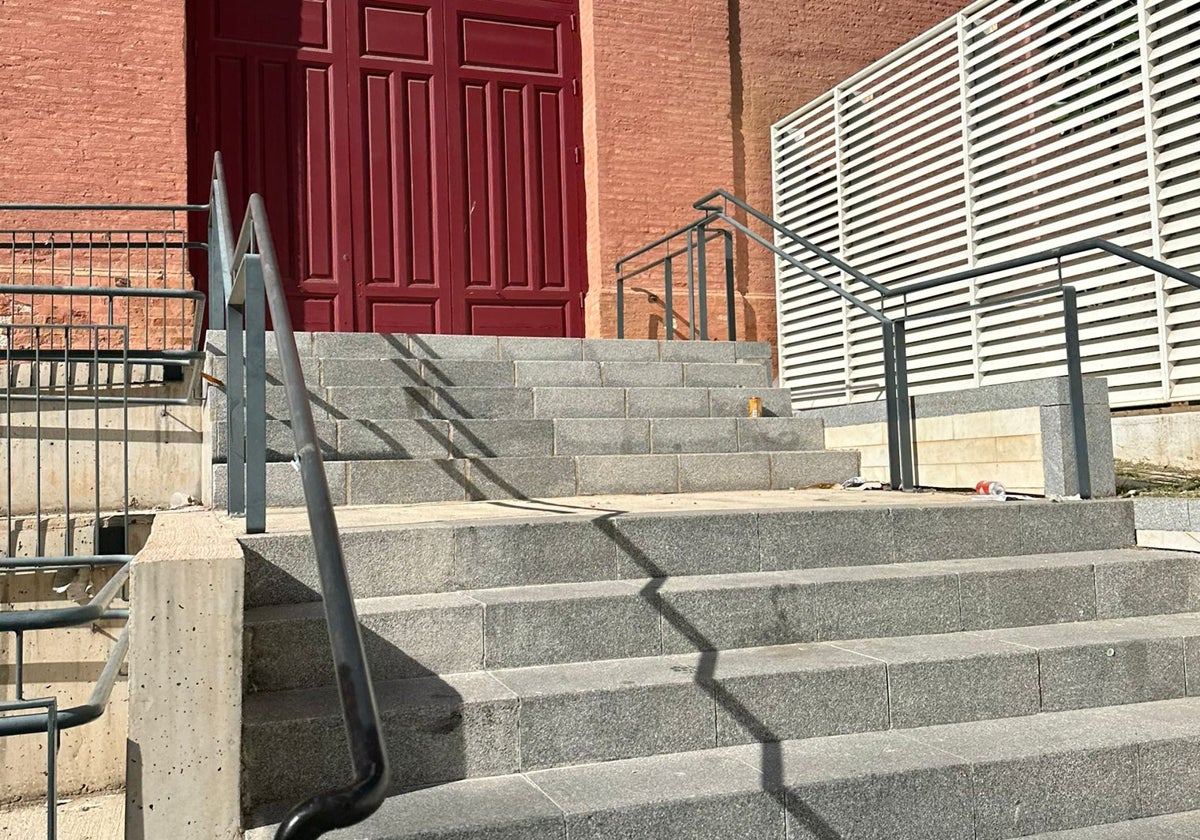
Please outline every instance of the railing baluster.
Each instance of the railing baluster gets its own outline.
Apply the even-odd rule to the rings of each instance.
[[[688,340],[695,340],[696,336],[695,291],[695,229],[689,229],[687,233],[687,288],[688,310]]]
[[[244,312],[246,335],[246,396],[245,409],[246,533],[262,533],[266,530],[265,393],[266,366],[265,351],[265,298],[261,256],[247,254],[245,266],[246,294]]]
[[[675,339],[675,332],[673,306],[674,281],[673,276],[673,258],[668,257],[664,265],[664,319],[665,339],[669,341]]]
[[[707,229],[702,225],[696,229],[697,247],[696,251],[697,271],[697,289],[698,305],[699,335],[700,340],[707,341],[708,335],[707,276]]]
[[[1064,330],[1066,347],[1069,405],[1072,423],[1074,451],[1078,493],[1082,499],[1091,499],[1092,492],[1087,435],[1077,303],[1077,289],[1067,286],[1062,289],[1064,314]]]
[[[732,231],[722,230],[721,234],[724,241],[724,260],[726,291],[726,300],[728,327],[728,341],[737,341],[735,286],[735,274],[733,240]]]

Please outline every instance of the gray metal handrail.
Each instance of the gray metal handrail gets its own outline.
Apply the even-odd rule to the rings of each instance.
[[[229,392],[227,402],[230,411],[243,413],[247,479],[245,488],[247,529],[265,530],[265,486],[257,483],[265,461],[265,300],[270,313],[289,408],[298,463],[317,563],[334,665],[354,773],[349,785],[316,795],[293,808],[277,830],[276,840],[306,840],[361,821],[380,807],[390,783],[390,770],[372,683],[319,444],[263,198],[258,193],[251,196],[229,267],[231,280],[226,296],[226,315],[227,389],[233,381],[240,389],[244,371],[245,394]],[[243,323],[246,337],[244,368],[241,353]],[[230,414],[230,441],[234,439],[234,414]]]
[[[72,452],[72,408],[92,409],[92,434],[79,436],[93,445],[94,530],[91,551],[114,551],[101,540],[104,529],[111,526],[130,552],[129,407],[135,405],[165,406],[193,403],[203,354],[199,347],[205,312],[206,293],[188,286],[189,254],[210,250],[209,243],[192,241],[176,223],[177,215],[210,212],[210,204],[61,204],[0,202],[0,213],[19,212],[23,219],[45,218],[39,214],[118,212],[122,214],[170,214],[170,224],[161,227],[30,229],[0,230],[0,250],[7,276],[0,294],[29,307],[28,321],[9,318],[0,328],[5,385],[0,401],[6,409],[5,441],[9,465],[13,465],[13,407],[31,403],[29,437],[36,454],[32,480],[34,536],[28,548],[35,556],[10,556],[20,550],[14,540],[13,471],[7,475],[9,504],[2,515],[9,525],[0,574],[111,569],[111,577],[85,605],[0,611],[0,633],[14,634],[14,699],[0,702],[0,736],[47,733],[47,837],[56,836],[56,759],[61,731],[86,724],[103,716],[129,647],[129,624],[121,630],[86,703],[63,708],[56,697],[26,699],[25,638],[32,632],[128,620],[128,609],[112,605],[129,584],[131,554],[76,554],[71,470],[83,466]],[[43,406],[62,407],[62,516],[66,525],[62,554],[49,555],[43,534],[42,454]],[[107,526],[101,512],[101,406],[121,406],[117,431],[122,455],[104,461],[121,472],[121,507]],[[129,394],[132,366],[188,367],[192,374],[180,397]],[[129,347],[134,309],[145,314],[144,330]],[[151,304],[162,303],[161,345],[156,321],[151,332]],[[72,372],[81,369],[91,378],[78,384]],[[168,321],[168,304],[178,323]]]
[[[692,263],[695,259],[702,289],[704,282],[703,248],[694,252],[693,237],[704,239],[712,225],[722,225],[743,235],[879,322],[883,333],[884,385],[888,421],[890,478],[893,489],[910,488],[914,483],[911,403],[908,395],[907,338],[908,322],[952,315],[972,310],[1013,305],[1048,296],[1062,297],[1068,384],[1078,488],[1082,498],[1092,496],[1083,403],[1082,358],[1079,335],[1078,296],[1087,292],[1062,281],[1062,258],[1090,251],[1102,251],[1200,289],[1200,276],[1099,238],[1091,238],[992,264],[929,279],[903,283],[889,288],[724,190],[715,190],[693,204],[704,216],[622,258],[616,263],[618,337],[624,337],[623,282],[634,274],[622,271],[628,262],[686,233],[690,295]],[[907,313],[909,295],[969,279],[1053,260],[1058,264],[1058,283],[1047,288],[989,297],[970,304],[947,305],[912,314]],[[876,292],[885,307],[877,309],[748,227],[739,215],[757,220],[775,232],[781,240],[796,245]],[[885,302],[896,299],[905,302],[903,315],[888,316]],[[654,262],[670,267],[673,253]],[[729,297],[727,317],[733,323],[733,300]]]
[[[707,340],[706,277],[705,248],[696,246],[698,241],[705,243],[709,226],[718,222],[728,226],[725,251],[727,295],[727,320],[730,325],[729,340],[736,340],[734,307],[732,230],[739,232],[797,270],[809,276],[879,323],[883,339],[890,484],[894,490],[914,489],[915,485],[914,453],[912,433],[913,423],[908,387],[905,322],[901,319],[894,319],[875,308],[849,290],[841,287],[748,227],[728,212],[728,204],[732,203],[748,214],[787,236],[819,256],[844,269],[874,288],[882,286],[723,190],[717,190],[694,204],[695,208],[705,213],[704,217],[656,240],[617,261],[617,336],[624,339],[624,282],[630,275],[621,271],[627,262],[682,235],[687,235],[689,313],[695,312],[690,303],[698,280],[700,304],[700,340]],[[666,306],[670,310],[673,255],[669,252],[657,261],[665,266]],[[720,206],[711,203],[717,196],[726,199]]]

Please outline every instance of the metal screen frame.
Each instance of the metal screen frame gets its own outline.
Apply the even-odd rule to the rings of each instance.
[[[772,129],[774,217],[783,224],[891,288],[1096,236],[1189,271],[1200,269],[1200,141],[1196,140],[1194,80],[1200,73],[1200,8],[1183,0],[1117,0],[1007,3],[991,0],[974,4],[780,121]],[[939,288],[887,312],[897,317],[1044,288],[1065,280],[1078,288],[1083,373],[1108,377],[1114,408],[1200,399],[1200,291],[1097,251],[1064,260],[1061,268],[1028,266]],[[776,262],[780,373],[798,408],[879,399],[883,386],[883,348],[877,332],[862,314],[780,259]],[[956,318],[911,329],[909,370],[914,394],[1060,375],[1064,369],[1063,324],[1057,306],[973,309]],[[821,273],[873,305],[883,305],[876,292],[834,268]],[[776,243],[790,253],[796,246],[777,236]]]

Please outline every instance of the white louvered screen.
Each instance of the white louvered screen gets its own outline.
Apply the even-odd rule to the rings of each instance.
[[[1200,270],[1200,10],[1194,0],[1094,0],[1090,2],[992,1],[970,7],[775,125],[772,130],[776,219],[888,287],[946,274],[1098,236],[1193,272]],[[1200,291],[1097,251],[1063,260],[1063,278],[1079,287],[1085,374],[1108,376],[1114,407],[1200,399]],[[916,393],[1062,374],[1065,368],[1060,303],[1056,300],[1005,309],[986,309],[910,324],[909,371]],[[777,267],[780,370],[798,408],[878,398],[883,377],[880,332],[875,321],[781,260]],[[909,314],[1038,288],[1056,282],[1056,267],[1051,263],[958,283],[909,300]],[[875,306],[869,289],[777,236],[779,246]]]

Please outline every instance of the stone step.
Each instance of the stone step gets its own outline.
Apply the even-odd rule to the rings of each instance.
[[[684,511],[617,513],[605,510],[574,513],[529,511],[500,517],[387,526],[342,527],[341,535],[352,591],[362,598],[547,584],[912,563],[924,561],[1130,548],[1135,544],[1130,501],[972,503],[969,499],[933,504],[889,504],[886,494],[859,504],[791,509],[707,509],[701,504]],[[280,532],[241,537],[246,554],[246,607],[320,600],[310,535]],[[386,524],[387,510],[374,519]]]
[[[326,460],[360,460],[495,457],[532,457],[556,455],[605,455],[813,451],[824,449],[823,422],[804,418],[604,418],[421,420],[321,420],[314,423]],[[272,420],[266,423],[267,461],[291,461],[296,451],[291,422]],[[225,463],[228,443],[227,423],[214,423],[214,462]]]
[[[705,838],[709,840],[761,840],[765,838],[853,838],[859,840],[964,840],[1018,837],[1200,809],[1200,785],[1195,784],[1195,745],[1200,738],[1200,699],[1188,698],[1125,706],[1047,713],[1014,718],[726,747],[464,780],[395,796],[368,822],[329,837],[437,840],[623,838]],[[288,750],[291,759],[282,778],[264,779],[254,792],[295,801],[300,784],[336,747],[313,749],[299,742]],[[512,768],[516,745],[499,742],[488,756],[461,754],[456,759],[464,769],[505,758]],[[266,840],[273,826],[250,831],[249,840]],[[445,728],[468,725],[468,720],[430,721]],[[246,776],[253,779],[260,769],[251,763]]]
[[[757,361],[770,365],[773,352],[768,342],[678,341],[504,337],[408,334],[296,333],[297,345],[302,357],[329,358],[388,358],[565,361],[676,361],[720,363],[740,361]],[[224,331],[209,331],[206,348],[217,357],[224,356],[225,336]],[[273,333],[268,333],[266,348],[269,359],[277,356]]]
[[[1200,840],[1200,810],[1189,811],[1082,828],[1033,835],[1028,840]]]
[[[834,484],[858,473],[860,459],[856,452],[818,451],[636,455],[611,455],[393,460],[327,461],[325,468],[334,504],[375,505],[513,498],[546,498],[591,495],[782,489]],[[267,502],[269,506],[297,506],[305,504],[299,473],[290,463],[276,462],[266,464]],[[213,464],[213,506],[219,508],[226,506],[226,464]]]
[[[993,630],[1069,622],[1200,611],[1200,557],[1181,553],[1125,550],[888,565],[526,586],[359,599],[360,617],[379,677],[396,678],[427,672],[451,673],[824,641]],[[288,679],[312,682],[327,677],[328,653],[320,604],[300,603],[247,609],[245,658],[254,683],[261,688],[285,687]],[[1175,591],[1156,591],[1158,585],[1183,587]]]
[[[747,418],[749,397],[756,396],[762,400],[764,417],[791,417],[791,398],[788,389],[731,387],[696,388],[616,387],[398,387],[377,385],[314,387],[309,390],[312,411],[316,420],[356,419],[373,420],[409,419],[656,418],[716,417]],[[269,419],[286,420],[291,416],[283,386],[268,385],[266,391],[266,414]],[[214,420],[226,416],[225,394],[219,388],[208,388],[208,406]]]
[[[601,387],[770,387],[771,367],[754,361],[703,362],[699,361],[578,361],[426,359],[320,358],[310,357],[302,360],[302,370],[307,388],[371,386],[404,387]],[[267,364],[267,384],[279,386],[283,384],[279,359],[268,359]],[[228,378],[224,357],[211,357],[209,374],[223,382]]]
[[[891,729],[904,729],[1187,697],[1186,671],[1198,667],[1200,614],[1194,614],[1046,626],[1017,630],[780,646],[683,655],[489,671],[485,675],[460,673],[391,679],[371,660],[396,772],[411,785],[458,780],[471,771],[528,772],[556,767],[752,743],[783,741]],[[272,749],[278,742],[302,742],[327,755],[342,756],[345,744],[329,743],[329,734],[340,732],[340,701],[334,688],[256,694],[246,700],[244,742],[248,763],[279,778],[293,756]],[[439,730],[429,722],[459,716],[464,725],[451,731]],[[309,784],[334,786],[340,767],[331,761],[327,779],[310,779]],[[491,757],[472,769],[458,761],[463,756]],[[270,663],[282,675],[288,662]]]

